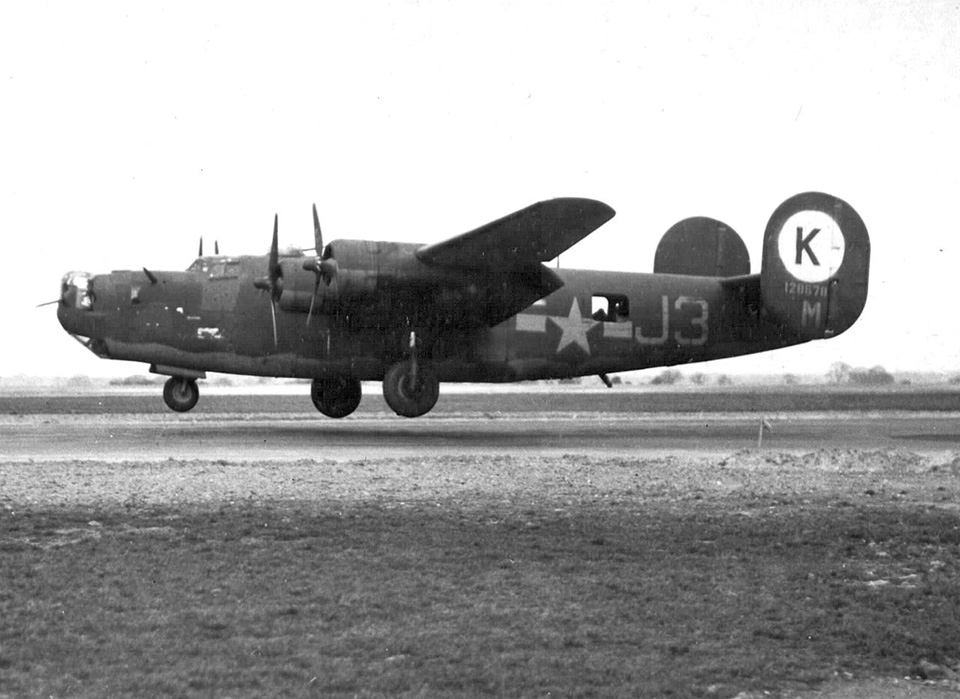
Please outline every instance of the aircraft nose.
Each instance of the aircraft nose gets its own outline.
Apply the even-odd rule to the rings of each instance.
[[[99,314],[94,312],[94,305],[95,299],[93,285],[94,277],[88,273],[75,271],[69,271],[61,278],[60,295],[57,312],[58,320],[65,331],[83,341],[99,335],[100,325]]]

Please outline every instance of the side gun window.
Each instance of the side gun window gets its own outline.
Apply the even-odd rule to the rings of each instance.
[[[629,300],[625,295],[619,294],[594,294],[592,297],[592,306],[591,311],[593,319],[598,321],[614,323],[619,322],[626,322],[629,318]]]

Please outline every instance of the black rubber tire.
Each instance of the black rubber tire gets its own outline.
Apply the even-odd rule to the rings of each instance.
[[[362,394],[361,382],[356,378],[348,376],[338,376],[313,379],[311,386],[311,398],[318,411],[331,418],[343,418],[355,411],[361,402]]]
[[[198,401],[199,397],[199,389],[195,380],[191,378],[179,377],[175,376],[167,380],[164,385],[163,394],[164,401],[169,408],[177,412],[187,412],[194,408]]]
[[[430,411],[436,403],[439,396],[439,381],[436,373],[430,365],[423,362],[419,362],[415,386],[413,385],[411,360],[405,360],[396,363],[388,369],[383,382],[383,391],[386,402],[395,413],[404,417],[419,417]]]

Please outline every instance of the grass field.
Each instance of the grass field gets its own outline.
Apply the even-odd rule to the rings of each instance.
[[[904,676],[935,666],[948,677],[960,660],[960,515],[956,507],[960,466],[899,453],[816,453],[804,457],[744,452],[723,460],[571,459],[490,457],[269,465],[249,463],[34,464],[29,471],[0,468],[0,614],[0,696],[342,697],[615,696],[730,697],[746,691],[780,693],[818,686],[833,677]],[[278,483],[268,497],[243,486],[255,478]],[[83,483],[82,490],[54,486],[69,477]]]

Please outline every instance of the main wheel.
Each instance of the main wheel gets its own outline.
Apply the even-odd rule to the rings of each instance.
[[[163,394],[164,401],[169,408],[178,412],[186,412],[191,410],[197,404],[199,397],[199,390],[196,381],[190,378],[175,376],[167,380],[164,385]]]
[[[352,413],[358,406],[361,400],[362,394],[361,382],[355,378],[347,376],[336,376],[319,379],[314,379],[311,386],[311,398],[316,408],[323,414],[332,418],[342,418]]]
[[[383,391],[386,402],[398,415],[406,417],[417,417],[425,414],[433,408],[439,396],[439,381],[436,373],[429,364],[420,361],[414,374],[412,360],[405,360],[396,363],[388,370],[383,381]]]

